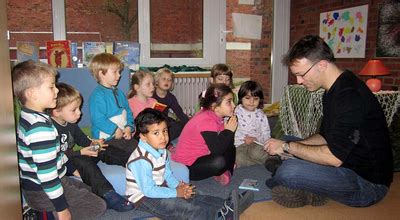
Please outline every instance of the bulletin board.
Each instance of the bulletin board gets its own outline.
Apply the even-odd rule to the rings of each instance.
[[[332,50],[336,58],[365,58],[366,37],[368,16],[368,5],[364,5],[355,7],[320,13],[320,37],[322,37]]]

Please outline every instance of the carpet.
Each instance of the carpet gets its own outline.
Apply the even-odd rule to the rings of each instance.
[[[236,169],[234,172],[231,183],[227,186],[222,186],[211,178],[199,181],[192,181],[190,182],[196,186],[196,192],[201,194],[217,196],[223,198],[227,198],[231,190],[238,187],[243,180],[247,178],[250,179],[255,179],[259,181],[259,187],[260,191],[254,191],[255,195],[255,202],[270,200],[271,198],[271,192],[269,188],[265,184],[266,179],[270,177],[270,173],[261,165],[256,165],[254,166],[244,167]],[[104,215],[100,219],[108,220],[127,219],[137,219],[155,217],[147,213],[135,210],[130,211],[121,213],[113,210],[108,209]]]

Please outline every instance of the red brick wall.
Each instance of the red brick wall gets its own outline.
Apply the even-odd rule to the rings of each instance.
[[[291,1],[291,29],[290,36],[291,46],[298,39],[307,34],[319,34],[319,17],[321,12],[323,12],[368,4],[368,16],[367,37],[365,58],[345,58],[337,59],[336,63],[340,68],[352,70],[355,74],[359,72],[369,59],[375,58],[377,34],[377,30],[379,10],[379,5],[388,1],[382,0],[373,0],[369,1],[365,0],[353,0],[351,1],[335,0],[315,1],[309,0],[298,0],[294,1]],[[382,90],[400,90],[400,69],[399,58],[378,58],[390,69],[391,75],[381,77],[383,85]],[[292,84],[296,82],[294,77],[290,76],[288,81]],[[362,77],[363,80],[369,79],[366,77]]]
[[[262,16],[262,33],[261,40],[256,40],[234,37],[233,33],[227,35],[227,42],[251,42],[251,51],[241,50],[227,50],[226,63],[233,69],[235,77],[249,77],[253,80],[260,82],[262,85],[266,102],[270,102],[271,84],[270,80],[271,78],[271,55],[273,16],[273,0],[256,0],[254,5],[239,5],[237,0],[227,0],[227,30],[233,30],[232,13],[242,13]]]
[[[234,37],[232,33],[227,35],[227,42],[250,42],[252,46],[250,50],[228,50],[226,57],[227,63],[233,70],[236,77],[249,77],[260,82],[263,87],[267,103],[270,99],[270,81],[271,75],[270,58],[271,54],[272,34],[273,0],[256,0],[254,5],[239,5],[237,0],[227,0],[227,30],[233,30],[232,13],[243,13],[263,16],[262,25],[262,40],[253,40]],[[78,34],[68,34],[67,39],[79,43],[83,41],[108,41],[125,40],[123,34],[119,17],[106,11],[104,4],[105,0],[93,0],[89,1],[79,0],[65,0],[66,4],[66,20],[67,32],[100,32],[100,35]],[[8,29],[12,31],[52,31],[52,22],[51,1],[47,0],[7,0]],[[186,9],[201,7],[201,1],[195,0],[174,0],[173,3],[179,5],[183,10],[171,10],[168,4],[156,8],[160,10],[155,13],[159,15],[159,26],[163,29],[152,31],[151,36],[159,43],[167,42],[171,43],[177,40],[182,40],[196,43],[199,35],[202,34],[202,29],[198,29],[188,26],[184,26],[180,21],[182,16],[189,16]],[[45,40],[52,40],[52,34],[28,34],[24,35],[11,35],[10,46],[14,47],[17,40],[38,41],[43,48]],[[131,41],[138,41],[137,21],[132,28]],[[203,22],[193,15],[190,17],[186,17],[200,24]],[[166,12],[171,15],[171,20],[164,20]],[[183,30],[189,30],[192,35],[182,34]],[[114,0],[118,5],[122,5],[124,0]],[[157,4],[163,4],[165,0],[156,0]],[[43,50],[40,58],[45,58],[45,50]],[[11,52],[10,56],[15,59],[15,53]],[[131,14],[135,13],[135,6],[131,10]],[[173,23],[172,26],[165,22]],[[138,5],[134,2],[133,6]]]

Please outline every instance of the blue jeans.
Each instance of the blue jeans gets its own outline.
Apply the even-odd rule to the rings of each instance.
[[[145,211],[154,215],[159,218],[164,219],[197,219],[201,220],[206,219],[216,219],[217,215],[217,211],[221,208],[224,202],[224,199],[217,197],[196,194],[192,199],[176,198],[144,198],[137,208],[138,210]]]
[[[369,182],[358,175],[351,169],[340,167],[325,166],[298,159],[289,159],[284,161],[277,171],[275,176],[266,181],[266,185],[270,188],[281,185],[290,188],[303,190],[327,197],[338,202],[349,206],[360,207],[364,207],[372,205],[383,199],[388,190],[387,186]]]

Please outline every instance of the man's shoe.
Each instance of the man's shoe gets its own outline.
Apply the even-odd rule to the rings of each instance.
[[[271,176],[274,176],[278,167],[282,164],[282,160],[281,160],[280,156],[273,155],[275,156],[270,156],[266,159],[265,164],[265,168],[269,171],[271,172]]]
[[[325,197],[312,193],[297,189],[294,189],[283,186],[277,186],[272,188],[272,200],[285,207],[291,208],[295,208],[302,207],[306,205],[319,206],[325,205],[327,203],[328,199]]]
[[[113,209],[119,212],[123,212],[128,211],[134,209],[134,204],[130,202],[120,195],[113,190],[109,191],[110,192],[105,193],[103,197],[107,204],[107,208]]]

